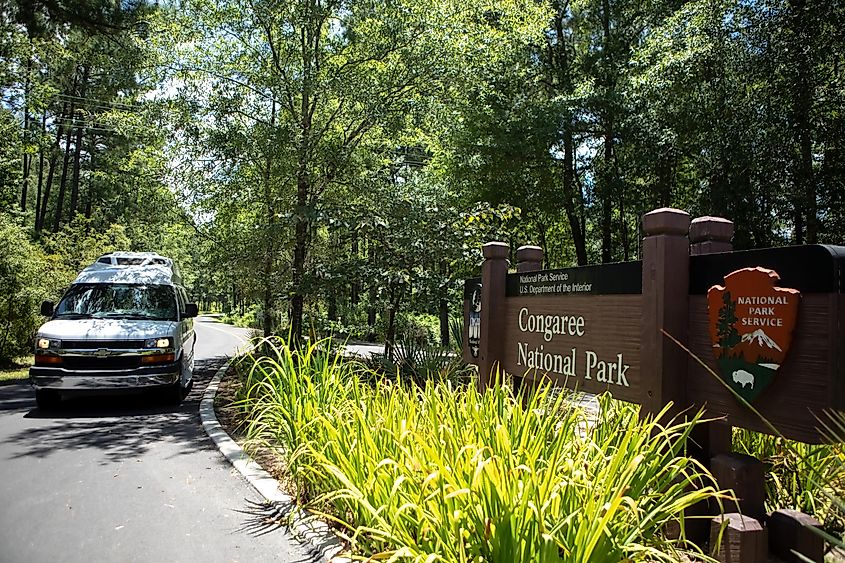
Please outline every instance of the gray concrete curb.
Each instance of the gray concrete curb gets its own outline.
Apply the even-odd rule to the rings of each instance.
[[[327,524],[307,515],[296,506],[291,497],[282,491],[277,480],[264,470],[253,460],[246,453],[224,430],[217,419],[214,409],[214,400],[219,388],[219,384],[229,367],[231,360],[218,370],[205,390],[199,408],[200,420],[205,431],[225,457],[266,501],[284,507],[283,512],[292,511],[290,528],[292,533],[318,554],[320,561],[327,563],[339,563],[351,560],[337,556],[343,550],[343,543],[331,530]]]

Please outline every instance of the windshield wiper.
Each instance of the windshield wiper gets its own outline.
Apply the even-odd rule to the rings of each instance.
[[[60,318],[77,319],[91,318],[92,315],[85,313],[60,313],[56,315],[56,318]]]

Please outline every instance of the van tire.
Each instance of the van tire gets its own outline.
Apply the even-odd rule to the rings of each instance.
[[[39,410],[43,411],[56,410],[60,405],[61,401],[61,397],[58,392],[48,389],[36,389],[35,393],[36,401]]]
[[[175,383],[164,388],[162,395],[166,403],[167,404],[177,406],[181,404],[185,394],[182,389],[180,381],[177,380]]]

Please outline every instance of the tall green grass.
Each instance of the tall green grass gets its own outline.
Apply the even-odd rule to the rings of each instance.
[[[841,507],[841,499],[845,497],[845,444],[842,437],[834,438],[827,444],[806,444],[743,429],[735,428],[733,434],[734,450],[756,457],[766,464],[766,506],[767,510],[789,508],[812,514],[832,533],[842,533],[845,529],[845,512]]]
[[[247,360],[241,405],[249,421],[247,432],[252,442],[285,450],[290,479],[301,499],[336,523],[349,540],[354,553],[375,559],[422,561],[576,562],[637,560],[678,561],[683,551],[696,549],[684,539],[684,510],[701,501],[722,499],[706,469],[684,454],[684,443],[698,417],[686,422],[640,420],[635,409],[605,400],[598,422],[585,426],[585,413],[570,405],[562,393],[551,394],[546,386],[523,401],[499,384],[481,395],[471,386],[454,387],[447,382],[430,382],[423,387],[395,385],[384,380],[373,382],[373,374],[315,345],[296,354],[278,342],[265,344],[268,355]],[[665,530],[681,527],[681,537],[669,537]]]

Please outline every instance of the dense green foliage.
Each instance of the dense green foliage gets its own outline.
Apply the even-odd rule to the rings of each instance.
[[[626,0],[509,0],[505,2],[298,0],[288,3],[190,0],[175,6],[138,2],[61,1],[33,4],[8,0],[0,18],[0,207],[19,216],[35,242],[84,216],[87,230],[103,233],[119,224],[131,249],[158,250],[180,260],[198,301],[242,316],[251,310],[265,334],[290,332],[296,337],[324,327],[336,333],[398,341],[403,312],[438,315],[440,339],[448,339],[448,317],[456,313],[460,279],[477,274],[480,244],[491,239],[542,245],[551,267],[638,258],[641,213],[666,205],[735,220],[737,248],[808,242],[841,242],[845,236],[845,154],[840,146],[845,135],[845,43],[840,32],[845,10],[839,2],[702,0],[643,3]]]
[[[433,381],[424,387],[397,385],[384,378],[372,384],[373,375],[316,345],[295,354],[283,344],[260,343],[268,355],[243,360],[244,382],[241,405],[247,413],[249,439],[283,453],[289,477],[300,498],[338,523],[360,555],[419,561],[679,561],[679,552],[693,547],[666,536],[667,524],[677,523],[683,531],[683,510],[704,499],[720,499],[706,470],[684,454],[685,440],[696,421],[664,426],[639,419],[636,408],[605,402],[597,421],[567,402],[565,394],[550,395],[547,387],[523,403],[500,385],[480,395],[473,386],[457,387]]]
[[[27,353],[32,347],[32,336],[39,321],[37,314],[37,305],[46,291],[40,280],[45,270],[44,258],[35,246],[31,244],[24,230],[0,215],[0,246],[4,249],[0,256],[0,365],[8,363],[12,360]]]

